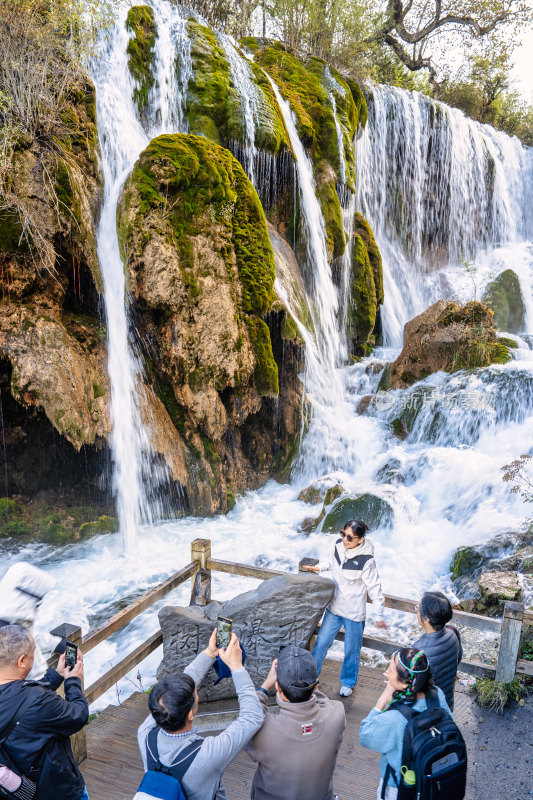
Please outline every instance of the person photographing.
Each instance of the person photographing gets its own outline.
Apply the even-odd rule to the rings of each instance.
[[[386,629],[387,625],[384,619],[384,599],[374,556],[374,545],[371,539],[366,536],[369,526],[363,520],[353,519],[346,522],[336,542],[331,558],[314,566],[303,566],[303,570],[314,572],[332,571],[336,587],[334,595],[326,609],[319,632],[312,651],[319,675],[324,659],[341,626],[345,631],[344,656],[340,676],[341,685],[339,694],[344,697],[350,696],[357,681],[366,615],[367,593],[375,606],[377,619],[376,624],[378,628]]]

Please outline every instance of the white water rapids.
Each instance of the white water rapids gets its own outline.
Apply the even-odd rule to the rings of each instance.
[[[339,297],[329,274],[320,208],[316,199],[311,166],[294,128],[292,114],[276,90],[298,161],[299,191],[307,238],[309,300],[315,317],[317,337],[303,330],[307,346],[305,389],[314,413],[290,485],[269,482],[261,491],[245,493],[229,515],[208,519],[189,518],[141,526],[134,545],[125,555],[122,534],[107,535],[62,548],[2,544],[0,573],[23,557],[53,573],[58,583],[42,605],[39,625],[46,630],[65,620],[89,629],[189,561],[191,539],[211,538],[215,557],[294,571],[303,555],[322,557],[332,548],[333,538],[317,532],[305,537],[299,530],[302,520],[321,511],[296,500],[300,489],[314,482],[329,486],[339,482],[352,494],[372,493],[387,500],[394,512],[394,526],[372,531],[384,591],[416,599],[425,588],[439,587],[451,592],[448,564],[457,546],[481,542],[502,531],[519,529],[528,510],[501,480],[501,467],[533,446],[533,352],[522,338],[510,364],[452,376],[437,374],[408,391],[391,393],[389,403],[362,417],[355,410],[362,397],[376,390],[380,374],[367,369],[372,359],[340,369],[344,345],[339,323]],[[403,323],[438,297],[457,295],[469,300],[470,278],[458,264],[460,258],[476,259],[478,293],[490,275],[510,265],[519,275],[528,312],[528,325],[533,325],[531,218],[531,153],[505,135],[467,121],[459,112],[445,110],[408,92],[375,88],[367,132],[355,143],[359,184],[357,206],[369,219],[384,257],[386,302],[383,315],[386,350],[376,351],[374,359],[391,360],[400,345]],[[114,428],[113,441],[119,511],[126,538],[134,539],[145,504],[143,494],[142,453],[148,451],[135,399],[137,365],[128,345],[124,279],[115,230],[115,207],[123,183],[142,149],[159,133],[186,129],[185,106],[190,60],[185,24],[177,7],[162,0],[151,0],[160,33],[156,45],[156,84],[150,97],[148,121],[141,124],[132,100],[133,84],[127,65],[126,7],[121,13],[95,77],[106,191],[99,236],[99,250],[105,281]],[[89,684],[156,630],[157,605],[87,656],[85,682]],[[223,600],[255,585],[254,580],[214,574],[213,596]],[[418,411],[410,436],[403,442],[394,436],[389,423],[400,413]],[[99,708],[132,691],[133,674],[97,702]],[[160,653],[155,653],[140,666],[144,688],[152,684]],[[186,584],[160,603],[187,604],[190,587]],[[396,639],[406,634],[400,615],[395,616],[390,633]],[[426,255],[439,252],[429,271]],[[487,151],[494,161],[488,170]]]

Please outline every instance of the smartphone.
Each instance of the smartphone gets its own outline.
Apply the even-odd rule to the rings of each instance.
[[[76,666],[77,660],[78,646],[72,643],[73,642],[66,641],[65,654],[65,663],[68,668],[72,668]]]
[[[217,617],[217,633],[216,644],[218,648],[226,648],[230,643],[232,628],[232,619],[221,617]]]

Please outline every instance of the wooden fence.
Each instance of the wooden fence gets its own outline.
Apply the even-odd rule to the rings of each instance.
[[[79,645],[85,654],[125,626],[157,601],[189,579],[193,579],[192,597],[196,597],[195,578],[202,569],[203,598],[211,600],[211,575],[214,571],[263,580],[288,573],[235,562],[218,560],[211,557],[211,540],[197,539],[191,543],[191,562],[173,574],[164,582],[150,590],[106,621],[83,636],[79,628],[73,629],[69,636],[70,640]],[[533,612],[524,610],[522,603],[506,601],[502,618],[495,618],[454,610],[454,623],[484,631],[498,634],[500,641],[496,666],[473,660],[463,660],[458,668],[462,671],[474,675],[484,675],[508,683],[518,674],[533,676],[533,662],[518,659],[518,650],[522,625],[533,625]],[[162,644],[162,632],[158,630],[83,691],[89,704],[96,700]],[[389,655],[405,644],[365,634],[362,645]],[[416,614],[416,601],[385,594],[385,607],[399,611]],[[86,756],[85,732],[76,735],[74,746],[76,758],[80,763]],[[339,632],[336,638],[343,642],[345,633]]]

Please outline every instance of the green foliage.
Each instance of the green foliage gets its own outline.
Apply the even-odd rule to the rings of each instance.
[[[141,113],[147,108],[149,93],[154,84],[154,78],[152,70],[154,65],[155,49],[155,43],[157,35],[157,29],[152,8],[146,5],[132,6],[128,12],[125,27],[135,35],[128,41],[127,49],[130,71],[137,84],[134,90],[134,99]]]
[[[474,694],[477,704],[481,707],[492,711],[496,711],[502,713],[510,701],[518,702],[524,697],[528,695],[529,691],[520,678],[516,677],[509,683],[498,682],[487,677],[477,677],[475,682],[471,688],[471,692]]]
[[[9,522],[20,517],[23,512],[22,506],[9,498],[5,497],[0,499],[0,523],[5,522]]]
[[[264,396],[277,396],[279,393],[279,387],[278,368],[273,356],[269,329],[264,321],[256,317],[248,317],[246,321],[250,338],[256,358],[256,365],[254,373],[254,382],[260,394]]]
[[[119,524],[117,519],[106,515],[102,515],[96,521],[84,523],[79,529],[79,536],[82,538],[86,538],[98,534],[105,534],[114,533],[119,530]]]
[[[23,521],[13,521],[5,524],[0,528],[0,536],[19,536],[26,535],[30,533],[30,529],[27,523]]]

